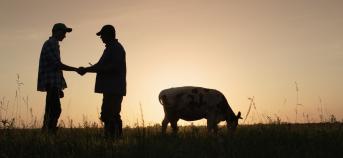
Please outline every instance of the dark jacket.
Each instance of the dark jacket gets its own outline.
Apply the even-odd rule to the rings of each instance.
[[[119,40],[115,40],[115,41],[108,44],[107,44],[102,56],[101,57],[99,61],[95,64],[97,68],[97,73],[95,87],[95,92],[98,93],[112,93],[124,96],[126,95],[126,55],[125,51],[123,47],[118,41]]]

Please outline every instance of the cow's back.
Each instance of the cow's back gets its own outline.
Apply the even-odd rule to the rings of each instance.
[[[219,104],[223,98],[223,94],[216,90],[199,87],[185,86],[187,87],[178,87],[166,89],[161,91],[159,95],[159,99],[162,105],[167,108],[176,108],[180,110],[189,107],[195,107],[203,109],[211,108],[211,106],[215,106]]]

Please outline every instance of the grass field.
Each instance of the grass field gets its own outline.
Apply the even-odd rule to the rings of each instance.
[[[207,134],[206,127],[189,126],[181,127],[179,133],[176,135],[170,133],[166,135],[161,135],[159,126],[142,128],[124,128],[124,138],[120,140],[110,140],[103,137],[101,128],[69,128],[61,129],[56,136],[46,135],[42,134],[39,129],[4,129],[0,130],[0,158],[11,157],[155,157],[172,158],[185,157],[189,158],[222,157],[309,157],[343,157],[343,123],[323,123],[321,124],[271,124],[241,125],[234,134],[228,132],[226,129],[222,128],[218,134]]]

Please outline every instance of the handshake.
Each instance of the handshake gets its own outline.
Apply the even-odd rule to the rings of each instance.
[[[82,76],[87,73],[86,69],[83,67],[78,67],[80,68],[76,68],[76,70],[75,70],[78,74]]]

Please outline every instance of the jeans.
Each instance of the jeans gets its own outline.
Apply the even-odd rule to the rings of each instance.
[[[57,88],[50,88],[47,90],[46,101],[45,111],[43,125],[42,129],[45,131],[55,133],[57,130],[57,126],[58,120],[60,116],[61,112],[60,94],[60,90]]]
[[[121,137],[122,135],[122,122],[120,114],[121,109],[121,105],[123,98],[123,96],[115,94],[107,93],[103,93],[103,101],[101,109],[101,118],[100,118],[104,123],[105,135],[108,136]]]

